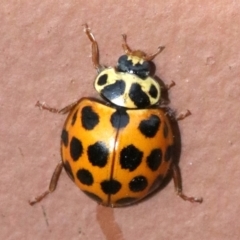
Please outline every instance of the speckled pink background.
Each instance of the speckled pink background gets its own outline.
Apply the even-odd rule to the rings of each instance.
[[[108,0],[102,1],[66,1],[24,1],[2,0],[0,11],[0,142],[0,227],[0,239],[5,240],[57,240],[61,239],[102,240],[166,240],[170,239],[193,240],[212,240],[239,239],[240,233],[239,221],[240,207],[240,109],[239,105],[240,95],[240,4],[235,1],[179,1],[175,0],[163,1],[112,1]],[[121,33],[127,33],[130,46],[152,53],[160,45],[165,45],[165,50],[155,60],[157,68],[156,74],[167,83],[175,80],[176,86],[170,91],[171,107],[179,112],[190,108],[192,116],[179,123],[182,139],[182,152],[180,162],[183,180],[184,192],[189,195],[202,196],[205,202],[201,205],[184,202],[175,195],[172,182],[151,198],[137,205],[120,209],[112,209],[99,206],[79,191],[63,171],[57,190],[40,203],[32,207],[28,205],[28,200],[44,191],[47,187],[53,171],[60,158],[59,147],[59,137],[65,117],[40,110],[34,106],[37,100],[44,101],[50,105],[61,108],[83,96],[96,96],[92,83],[96,73],[91,64],[89,41],[84,34],[82,24],[88,22],[98,41],[101,54],[101,62],[106,65],[115,65],[117,58],[122,54],[121,43]]]

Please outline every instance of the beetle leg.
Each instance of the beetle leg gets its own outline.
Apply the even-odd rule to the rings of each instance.
[[[92,62],[95,69],[97,69],[97,72],[100,72],[102,68],[102,67],[99,62],[99,53],[97,41],[96,41],[94,36],[87,24],[84,24],[84,31],[91,42],[92,44]]]
[[[56,189],[57,185],[62,169],[63,165],[62,162],[63,161],[59,162],[55,169],[53,174],[49,185],[49,189],[40,195],[36,197],[35,198],[34,200],[30,200],[29,203],[30,205],[34,205],[35,203],[39,202],[44,198],[50,193],[51,193]]]
[[[203,198],[189,197],[183,194],[182,190],[181,175],[179,167],[175,164],[173,164],[172,167],[173,177],[175,189],[177,195],[183,199],[183,200],[192,202],[192,203],[196,202],[201,203],[203,202]]]
[[[76,101],[65,107],[61,109],[54,108],[50,107],[43,102],[44,103],[42,103],[38,101],[36,101],[38,102],[34,105],[40,108],[42,110],[47,110],[53,113],[65,114],[69,112],[80,100]]]
[[[160,46],[159,48],[158,46],[158,49],[155,53],[145,56],[144,60],[145,59],[147,61],[152,61],[157,55],[163,51],[165,47],[164,46]]]
[[[167,91],[171,89],[172,87],[176,85],[177,84],[173,81],[172,80],[170,84],[165,84],[165,88]]]
[[[182,120],[191,115],[190,109],[189,111],[188,109],[185,113],[180,113],[176,118],[177,121]]]
[[[131,49],[127,43],[127,35],[126,34],[122,34],[123,40],[122,47],[123,49],[126,54],[127,55],[131,55],[133,51]]]

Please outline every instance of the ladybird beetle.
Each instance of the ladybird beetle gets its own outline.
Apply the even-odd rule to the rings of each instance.
[[[170,170],[174,179],[175,189],[178,196],[191,202],[202,202],[202,198],[188,197],[182,193],[180,171],[177,164],[172,161],[172,154],[174,143],[174,138],[170,122],[164,109],[159,104],[161,91],[159,83],[150,75],[151,61],[164,49],[160,46],[155,54],[147,55],[141,51],[132,51],[126,42],[126,35],[123,35],[123,48],[126,54],[119,58],[116,67],[104,67],[99,64],[99,55],[97,42],[86,24],[84,30],[92,45],[92,62],[98,73],[94,85],[96,90],[105,101],[87,98],[83,98],[76,102],[60,110],[49,107],[39,102],[36,105],[43,109],[62,114],[69,112],[61,134],[61,152],[62,160],[57,166],[53,174],[48,190],[30,202],[31,206],[42,199],[47,195],[55,190],[59,176],[63,167],[74,183],[88,196],[104,206],[119,207],[133,204],[147,196],[158,188]]]

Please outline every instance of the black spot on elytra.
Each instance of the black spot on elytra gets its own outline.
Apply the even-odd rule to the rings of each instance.
[[[102,182],[101,183],[101,187],[104,193],[107,194],[116,194],[121,188],[121,183],[115,180],[106,180]]]
[[[165,156],[164,160],[167,161],[171,160],[172,158],[173,147],[170,145],[169,145],[166,150],[165,155]]]
[[[68,161],[66,160],[67,161],[63,161],[63,166],[69,177],[74,181],[74,176],[70,165]]]
[[[107,82],[108,75],[106,74],[102,74],[104,75],[100,76],[97,82],[98,85],[101,86],[106,84]]]
[[[129,197],[124,197],[126,198],[122,198],[116,201],[117,206],[118,205],[123,205],[121,206],[125,205],[129,205],[137,201],[138,199],[137,198]]]
[[[129,92],[129,96],[130,98],[133,102],[138,108],[142,108],[146,107],[150,105],[150,101],[148,96],[143,90],[142,92],[141,86],[137,83],[133,83],[130,88]]]
[[[164,138],[167,138],[168,136],[169,131],[168,126],[166,122],[164,122],[163,131]]]
[[[113,127],[117,129],[126,127],[129,122],[129,116],[126,111],[125,109],[121,108],[119,109],[117,109],[111,116],[110,120]]]
[[[84,169],[79,169],[77,172],[77,177],[82,184],[90,186],[93,184],[94,180],[93,176],[92,175],[88,170]]]
[[[81,141],[75,137],[74,136],[71,140],[70,145],[70,154],[73,160],[76,161],[80,158],[83,152],[83,149]]]
[[[86,107],[82,108],[81,114],[81,118],[82,126],[87,130],[92,130],[99,122],[99,115],[95,112],[94,111],[91,106],[84,106]]]
[[[119,97],[120,96],[124,93],[126,85],[124,81],[122,80],[117,80],[115,83],[108,85],[101,90],[101,94],[106,98],[110,100],[112,100]]]
[[[94,144],[89,146],[87,152],[89,161],[90,161],[93,166],[104,167],[107,163],[109,153],[108,149],[103,142],[100,141],[95,143]]]
[[[160,127],[161,122],[160,118],[156,115],[152,115],[146,120],[142,120],[139,125],[138,128],[145,137],[153,138],[156,134],[158,131]]]
[[[142,152],[133,145],[128,145],[128,146],[122,149],[120,153],[120,164],[123,169],[127,169],[130,171],[134,171],[141,163],[143,155],[143,152]]]
[[[102,203],[103,202],[101,198],[93,193],[87,191],[83,191],[86,195],[95,201],[99,203]]]
[[[152,98],[156,98],[158,94],[158,91],[156,87],[152,84],[150,88],[149,93]]]
[[[77,116],[78,110],[76,110],[72,118],[71,125],[73,126],[75,124]]]
[[[68,133],[65,129],[62,130],[61,139],[65,147],[69,146],[68,145],[69,140]]]
[[[147,164],[148,166],[152,171],[156,171],[159,167],[162,161],[162,153],[161,149],[156,149],[152,150],[150,154],[147,158]]]
[[[146,177],[142,176],[136,176],[138,177],[134,177],[129,184],[129,189],[134,192],[138,192],[142,191],[147,187],[148,183]]]

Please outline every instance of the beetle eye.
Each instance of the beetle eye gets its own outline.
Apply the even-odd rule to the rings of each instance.
[[[150,65],[148,61],[144,61],[142,64],[138,63],[134,65],[131,59],[129,60],[127,55],[122,55],[118,60],[117,70],[121,72],[126,72],[134,74],[138,76],[143,79],[149,76],[150,69]]]

